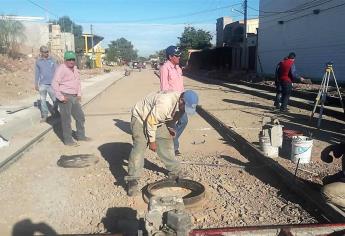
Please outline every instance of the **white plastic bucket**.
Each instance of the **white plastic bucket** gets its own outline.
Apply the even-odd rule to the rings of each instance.
[[[295,163],[297,163],[299,159],[299,163],[304,164],[309,163],[311,158],[311,153],[313,144],[313,140],[311,138],[304,136],[294,136],[292,137],[291,146],[291,160]]]
[[[279,147],[273,147],[271,144],[270,138],[269,137],[260,135],[259,138],[260,147],[262,151],[265,155],[269,157],[274,158],[278,157]]]

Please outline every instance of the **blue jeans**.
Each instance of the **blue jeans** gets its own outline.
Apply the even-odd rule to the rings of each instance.
[[[55,111],[56,111],[57,107],[56,98],[52,88],[51,85],[40,84],[39,86],[40,102],[40,106],[42,119],[48,117],[49,107],[48,109],[47,100],[47,94],[49,94],[49,96],[53,102],[53,109],[54,109],[51,113]]]
[[[277,109],[280,109],[282,101],[282,85],[279,83],[277,83],[276,86],[276,96],[275,100],[274,105]]]
[[[286,110],[287,108],[287,107],[291,93],[292,93],[292,83],[282,83],[282,96],[281,101],[282,99],[282,104],[280,109],[282,110]]]
[[[188,121],[188,117],[186,113],[184,113],[181,117],[176,124],[175,128],[176,130],[176,135],[174,139],[174,149],[177,150],[179,149],[179,140],[178,140],[180,136],[183,132],[187,125]]]

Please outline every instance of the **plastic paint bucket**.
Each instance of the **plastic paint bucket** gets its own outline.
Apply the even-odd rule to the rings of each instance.
[[[303,136],[303,133],[300,131],[288,129],[283,129],[283,141],[281,151],[281,155],[287,158],[289,158],[291,154],[291,143],[292,137],[297,136]]]
[[[270,139],[269,137],[260,135],[259,138],[260,147],[262,151],[265,155],[269,157],[274,158],[278,157],[279,149],[279,147],[273,147],[271,144]]]
[[[299,163],[304,164],[309,163],[311,158],[311,153],[313,144],[313,140],[311,138],[304,136],[294,136],[292,137],[291,146],[291,160],[295,163],[297,163],[299,159]]]

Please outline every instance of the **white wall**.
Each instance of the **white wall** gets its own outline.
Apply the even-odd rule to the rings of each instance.
[[[333,61],[336,76],[338,81],[345,82],[345,1],[341,0],[325,1],[295,0],[260,0],[260,14],[258,48],[258,52],[264,74],[274,74],[276,64],[285,56],[292,51],[297,54],[296,61],[296,67],[299,74],[321,80],[324,70],[324,66],[326,62]],[[320,14],[313,14],[314,9],[320,9]],[[279,13],[266,13],[269,12],[283,12],[289,10],[291,12]],[[278,24],[278,21],[284,21],[284,24]],[[257,72],[261,73],[260,65]]]
[[[38,52],[38,49],[43,45],[47,46],[47,45],[49,41],[49,31],[48,24],[46,23],[34,22],[22,21],[23,24],[25,28],[24,35],[25,33],[25,39],[23,43],[26,47],[31,48],[34,53]]]

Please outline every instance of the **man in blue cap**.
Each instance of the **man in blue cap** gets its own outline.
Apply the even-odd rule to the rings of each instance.
[[[179,65],[180,58],[181,52],[178,47],[174,46],[169,46],[166,50],[166,54],[167,60],[164,64],[160,69],[160,87],[161,91],[176,91],[182,93],[184,90],[182,71]],[[180,117],[175,126],[176,132],[176,136],[174,139],[174,148],[176,157],[181,155],[181,153],[179,150],[179,137],[183,132],[188,122],[188,117],[184,112]]]
[[[144,166],[144,153],[147,147],[158,154],[164,164],[169,172],[168,175],[170,179],[177,179],[181,177],[180,163],[178,159],[176,159],[174,151],[173,139],[176,135],[174,128],[176,121],[180,118],[180,114],[185,113],[189,115],[192,115],[196,113],[196,107],[198,103],[198,96],[193,90],[188,90],[182,93],[172,91],[168,92],[162,91],[150,94],[138,102],[132,109],[131,125],[133,145],[129,158],[128,167],[128,176],[125,177],[128,187],[127,192],[129,196],[135,196],[138,192],[138,179],[139,179]]]

